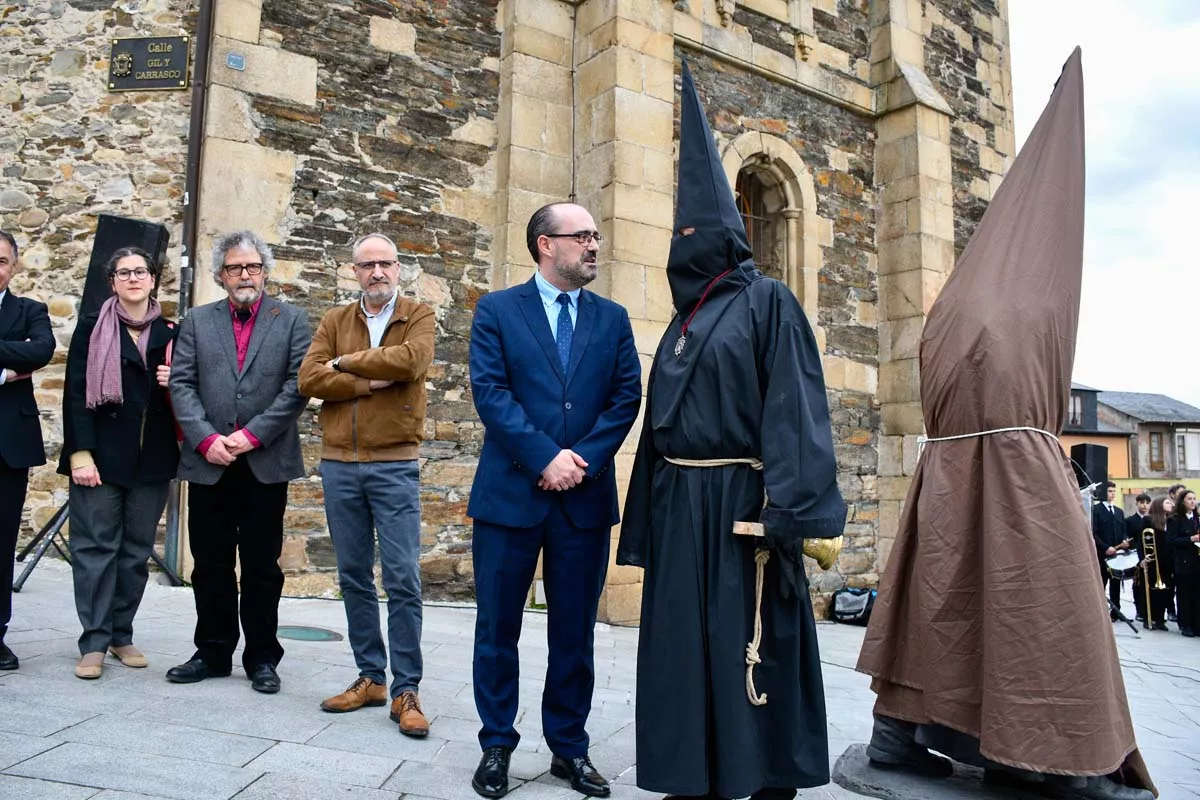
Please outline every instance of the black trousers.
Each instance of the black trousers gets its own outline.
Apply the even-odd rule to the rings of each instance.
[[[1100,560],[1100,570],[1102,586],[1107,584],[1109,597],[1118,611],[1121,607],[1121,580],[1112,576],[1104,560]],[[1110,614],[1114,613],[1110,609]]]
[[[1158,576],[1152,566],[1150,573],[1150,588],[1149,592],[1151,605],[1149,617],[1146,613],[1146,595],[1145,574],[1140,570],[1135,576],[1133,586],[1133,594],[1138,616],[1153,623],[1164,622],[1167,607],[1171,592],[1171,588],[1157,589],[1153,588]]]
[[[197,615],[194,640],[197,656],[219,670],[230,666],[239,638],[239,607],[235,557],[240,559],[241,577],[240,622],[246,641],[241,663],[247,671],[262,664],[278,665],[284,653],[277,636],[278,607],[285,579],[278,563],[282,548],[283,516],[287,501],[287,483],[264,484],[258,481],[242,457],[228,467],[216,485],[189,484],[189,544],[194,563],[192,578]]]
[[[13,469],[0,457],[0,643],[4,639],[11,616],[12,605],[11,603],[15,552],[28,481],[28,468]]]
[[[1178,623],[1181,630],[1190,630],[1200,635],[1200,575],[1183,575],[1177,574],[1176,579],[1178,595]]]

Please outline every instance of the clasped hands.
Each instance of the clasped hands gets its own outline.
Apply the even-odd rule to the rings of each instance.
[[[220,466],[228,466],[239,456],[255,448],[242,430],[238,430],[228,436],[218,436],[212,443],[205,454],[205,459],[210,463]]]
[[[588,463],[581,456],[569,449],[563,449],[556,456],[543,470],[537,484],[541,490],[563,491],[572,488],[582,482]]]

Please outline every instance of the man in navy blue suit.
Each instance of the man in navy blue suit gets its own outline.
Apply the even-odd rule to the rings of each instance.
[[[471,784],[478,794],[497,799],[508,792],[508,760],[520,737],[514,727],[518,704],[518,644],[524,608],[540,551],[547,604],[549,658],[542,704],[542,730],[553,755],[550,773],[568,780],[576,791],[593,796],[609,796],[609,784],[589,761],[586,725],[594,685],[593,634],[597,608],[607,569],[611,527],[620,520],[613,460],[636,418],[641,400],[640,366],[626,309],[581,288],[596,277],[600,235],[590,214],[578,205],[557,202],[536,211],[527,226],[527,246],[538,270],[526,284],[484,295],[476,307],[470,349],[471,381],[475,406],[486,432],[467,514],[474,519],[473,558],[478,611],[473,666],[476,705],[482,722],[479,739],[483,754]]]

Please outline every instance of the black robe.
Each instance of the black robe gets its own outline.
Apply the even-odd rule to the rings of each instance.
[[[756,549],[764,540],[731,533],[734,520],[763,521],[773,546],[795,554],[803,538],[840,536],[847,513],[836,484],[836,467],[821,363],[813,333],[796,299],[785,286],[754,271],[709,297],[694,316],[682,355],[673,355],[682,324],[677,317],[663,337],[651,372],[646,415],[626,502],[617,562],[644,566],[636,712],[638,787],[671,794],[744,797],[766,787],[801,788],[827,784],[829,769],[825,706],[815,626],[802,563],[792,572],[800,590],[789,593],[780,580],[781,550],[775,549],[766,567],[762,605],[763,636],[754,681],[768,703],[755,707],[747,699],[745,653],[753,634]],[[760,457],[765,467],[760,473],[745,465],[709,468],[677,467],[663,457],[698,459]]]

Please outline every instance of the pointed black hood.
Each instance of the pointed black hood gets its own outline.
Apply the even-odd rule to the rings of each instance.
[[[742,219],[719,157],[712,133],[702,107],[688,64],[684,61],[682,67],[682,86],[678,181],[674,229],[667,268],[668,278],[676,311],[684,315],[691,310],[714,278],[727,270],[735,270],[720,282],[721,288],[744,285],[756,272]],[[685,236],[679,232],[685,228],[694,228],[694,233]]]

